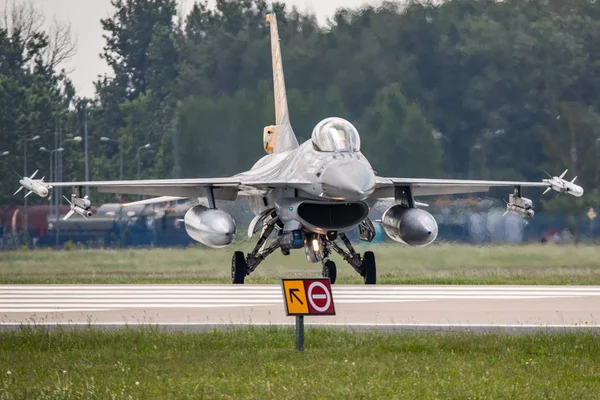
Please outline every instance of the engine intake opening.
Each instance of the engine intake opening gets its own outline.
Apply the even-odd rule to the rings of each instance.
[[[305,201],[300,204],[297,211],[299,216],[308,223],[328,231],[335,231],[356,225],[367,217],[369,210],[367,204],[363,202],[345,203],[326,203]]]

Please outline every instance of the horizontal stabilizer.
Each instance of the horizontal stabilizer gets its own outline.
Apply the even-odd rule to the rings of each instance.
[[[15,195],[19,193],[23,188],[22,185],[21,188],[20,186],[18,190],[17,188],[17,191],[13,194]]]

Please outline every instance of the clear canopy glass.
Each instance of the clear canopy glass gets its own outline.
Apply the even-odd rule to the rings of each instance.
[[[357,130],[351,123],[341,118],[332,117],[319,122],[314,129],[312,135],[312,139],[313,145],[318,151],[327,152],[346,151],[351,152],[360,151],[360,138]]]

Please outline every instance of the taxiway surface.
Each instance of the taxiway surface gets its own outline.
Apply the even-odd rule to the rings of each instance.
[[[223,326],[234,326],[276,324],[294,324],[293,318],[285,315],[281,285],[250,285],[0,285],[0,325],[5,329],[14,329],[22,324],[115,327],[122,326],[157,325],[174,330],[200,330]],[[333,285],[333,294],[336,310],[336,316],[306,317],[306,324],[351,327],[357,328],[364,327],[387,329],[436,330],[528,330],[541,328],[554,329],[588,329],[600,331],[600,286],[451,286],[381,285],[375,286]]]

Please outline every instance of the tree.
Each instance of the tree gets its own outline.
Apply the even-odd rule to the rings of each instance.
[[[399,85],[393,84],[381,90],[377,95],[375,103],[367,109],[361,123],[361,128],[365,154],[372,162],[379,175],[398,176],[433,177],[441,175],[442,153],[440,142],[435,137],[433,127],[428,123],[415,103],[409,103],[402,93]]]

